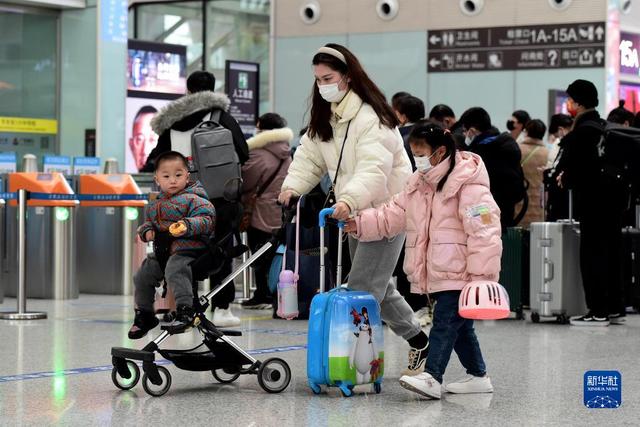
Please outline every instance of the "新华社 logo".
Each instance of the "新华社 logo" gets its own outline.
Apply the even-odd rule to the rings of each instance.
[[[587,371],[584,375],[584,391],[583,402],[586,407],[590,409],[615,409],[620,407],[622,403],[622,380],[620,372],[616,371]]]

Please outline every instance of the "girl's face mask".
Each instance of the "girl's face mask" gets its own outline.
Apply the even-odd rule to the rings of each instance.
[[[318,84],[319,93],[325,101],[330,102],[334,102],[339,103],[343,99],[346,94],[347,90],[340,90],[338,85],[342,82],[342,78],[339,82],[320,85]]]
[[[430,155],[428,156],[414,156],[414,158],[417,170],[421,172],[426,172],[438,164],[437,162],[434,166],[431,162],[431,158],[433,158],[437,152],[437,150]]]

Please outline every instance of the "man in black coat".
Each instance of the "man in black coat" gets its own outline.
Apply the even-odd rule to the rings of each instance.
[[[236,152],[242,165],[249,157],[249,149],[240,127],[234,118],[227,112],[230,104],[229,98],[224,94],[214,92],[215,78],[211,73],[204,71],[196,71],[187,78],[187,95],[172,102],[165,107],[153,118],[151,125],[154,132],[159,135],[158,145],[150,154],[147,162],[142,171],[154,171],[153,161],[162,153],[173,150],[179,152],[187,157],[191,157],[191,135],[196,127],[204,121],[209,119],[214,112],[220,111],[219,124],[231,131]],[[232,202],[222,199],[213,199],[212,202],[216,210],[216,221],[215,235],[219,240],[235,230],[240,213],[238,203]],[[240,320],[230,312],[229,305],[235,298],[235,288],[232,282],[216,295],[213,301],[214,317],[213,322],[220,327],[240,325]],[[231,273],[231,261],[228,261],[219,273],[211,277],[211,282],[214,286]]]
[[[571,319],[571,324],[578,326],[606,326],[612,323],[623,323],[625,312],[622,289],[622,232],[623,214],[628,196],[621,182],[603,172],[603,163],[598,154],[598,145],[601,140],[605,123],[595,109],[598,104],[598,93],[593,83],[585,80],[576,80],[567,88],[569,113],[575,117],[573,128],[560,142],[562,153],[557,166],[559,184],[572,190],[581,231],[580,252],[580,264],[587,306],[589,310],[587,314]]]
[[[465,143],[470,151],[479,155],[485,164],[489,176],[491,192],[501,211],[501,225],[503,229],[515,226],[518,221],[515,217],[515,205],[526,197],[526,190],[524,174],[520,165],[521,153],[518,145],[509,133],[501,133],[492,126],[490,117],[485,109],[478,107],[473,107],[464,112],[460,119],[465,136]]]

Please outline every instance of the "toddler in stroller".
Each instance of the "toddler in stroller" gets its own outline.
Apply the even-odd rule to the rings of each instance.
[[[176,203],[163,211],[161,200],[146,218],[163,218],[158,229],[169,229],[171,237],[147,234],[151,229],[146,221],[139,231],[154,240],[154,255],[147,258],[141,269],[146,275],[145,264],[153,264],[146,269],[153,272],[142,282],[140,271],[136,276],[136,317],[129,333],[130,338],[141,338],[159,323],[152,310],[155,287],[164,276],[174,291],[178,307],[178,317],[173,324],[162,327],[163,332],[141,350],[117,347],[112,348],[112,381],[119,389],[128,390],[134,387],[140,379],[140,370],[135,361],[141,361],[144,373],[142,377],[143,387],[149,395],[158,396],[165,394],[171,386],[171,375],[166,368],[155,363],[156,351],[180,369],[192,371],[211,371],[215,379],[222,383],[234,382],[241,374],[256,374],[260,385],[266,392],[277,393],[287,388],[291,378],[291,370],[283,359],[273,358],[262,362],[254,358],[227,337],[241,335],[240,331],[220,330],[204,316],[212,297],[273,246],[275,242],[269,242],[259,249],[241,266],[205,295],[199,297],[197,283],[221,269],[227,260],[240,256],[248,249],[241,244],[225,252],[225,242],[234,235],[230,234],[217,243],[213,238],[196,238],[195,250],[190,248],[186,257],[183,251],[172,251],[176,244],[179,249],[186,236],[206,236],[213,225],[213,209],[194,197],[189,203],[200,215],[181,215],[182,220],[172,221],[174,213],[182,203]],[[203,335],[203,342],[194,348],[186,350],[159,349],[159,345],[171,335],[182,333],[194,327]],[[166,153],[156,160],[156,178],[169,200],[185,192],[189,187],[172,184],[164,185],[162,180],[169,177],[162,175],[163,163],[170,163],[166,156],[173,156],[173,160],[186,160],[178,153]],[[166,266],[163,273],[160,262],[166,258]],[[168,272],[172,265],[176,266],[172,271],[181,271],[177,274]],[[174,261],[177,253],[181,257],[178,261]]]
[[[139,237],[146,242],[153,241],[154,252],[147,257],[134,277],[136,313],[134,323],[128,333],[129,339],[140,339],[159,324],[154,312],[153,305],[155,297],[155,289],[162,279],[173,291],[177,306],[177,318],[175,324],[183,326],[191,324],[193,320],[193,303],[191,262],[206,249],[208,238],[213,232],[215,219],[215,209],[207,199],[206,192],[199,183],[189,183],[188,160],[178,152],[168,152],[159,156],[156,161],[155,179],[162,191],[156,202],[150,205],[145,212],[145,221],[138,229]]]

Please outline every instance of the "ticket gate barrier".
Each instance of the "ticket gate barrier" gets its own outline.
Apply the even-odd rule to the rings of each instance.
[[[24,245],[26,269],[25,276],[25,294],[27,298],[64,299],[73,299],[78,297],[78,285],[74,277],[75,249],[74,228],[75,210],[78,203],[68,182],[60,173],[21,172],[8,174],[7,190],[12,193],[16,193],[20,190],[26,190],[28,199],[25,206],[26,221],[24,225],[26,238]],[[20,212],[17,200],[11,200],[6,208],[6,227],[7,269],[5,293],[8,296],[18,296],[17,288],[20,281]]]
[[[77,246],[76,277],[81,293],[128,295],[133,294],[133,275],[146,257],[146,244],[141,241],[137,235],[136,229],[144,220],[144,208],[148,201],[133,198],[129,200],[123,200],[121,196],[141,196],[141,190],[129,174],[95,174],[93,175],[79,175],[78,180],[78,196],[81,200],[76,219],[76,238]],[[90,200],[85,200],[86,195],[95,196]],[[107,200],[100,200],[102,194]]]

